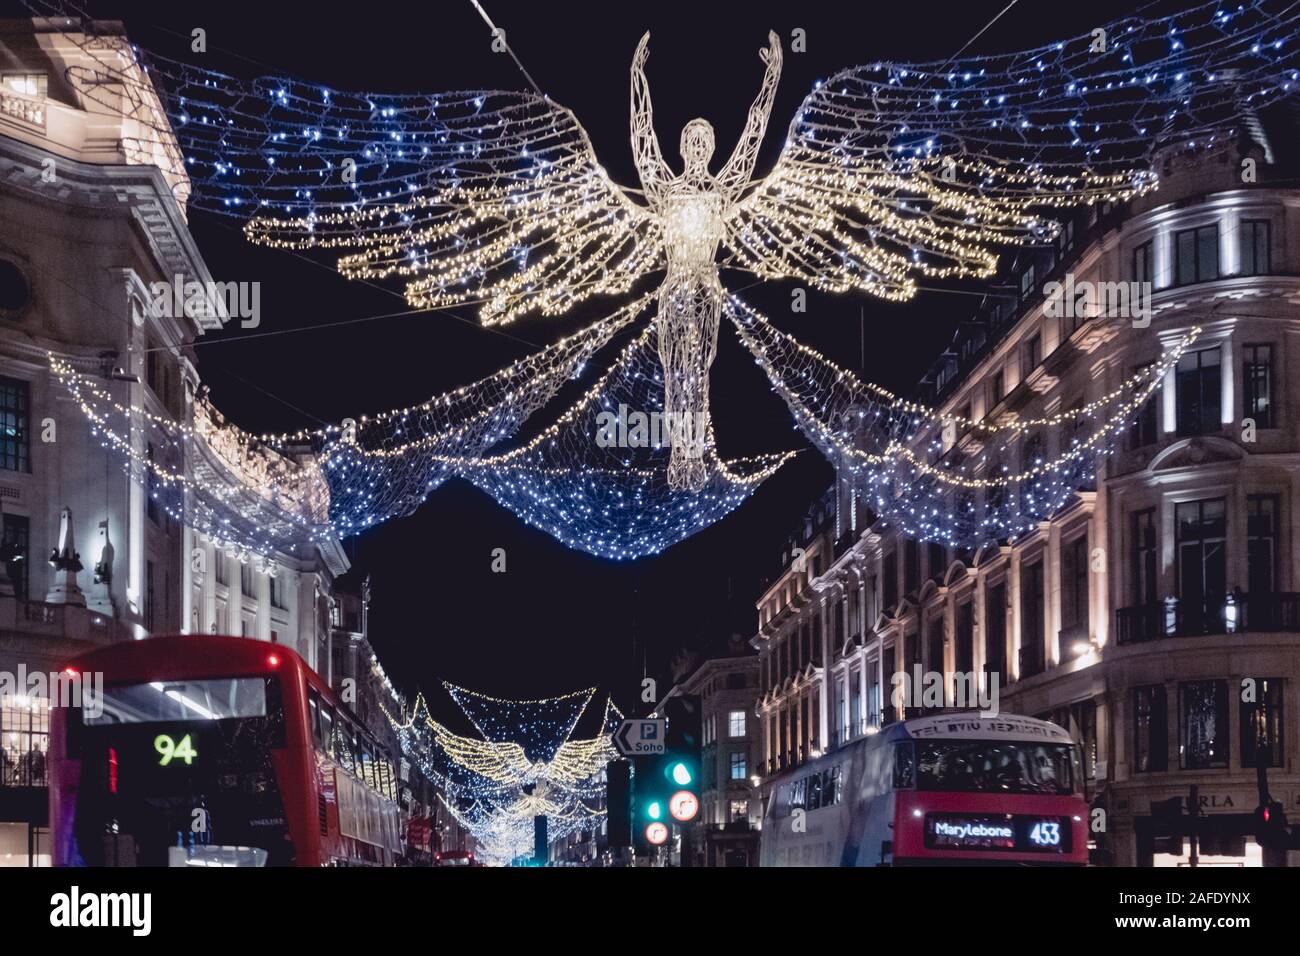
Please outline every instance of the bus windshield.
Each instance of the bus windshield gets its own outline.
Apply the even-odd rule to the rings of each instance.
[[[916,743],[915,784],[918,790],[954,792],[990,792],[1067,795],[1074,793],[1075,751],[1073,745],[1010,741],[929,740]]]
[[[88,726],[263,717],[267,716],[266,677],[156,682],[106,688],[103,694],[103,714],[86,713],[85,721]]]

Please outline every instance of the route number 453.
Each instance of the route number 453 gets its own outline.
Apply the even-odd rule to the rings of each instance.
[[[159,762],[160,766],[167,766],[174,760],[183,760],[187,766],[191,765],[197,753],[192,744],[191,736],[187,734],[178,742],[168,735],[160,735],[154,740],[154,745],[161,758]]]
[[[1030,841],[1039,846],[1058,846],[1061,840],[1060,825],[1058,822],[1039,822],[1034,825],[1029,835]]]

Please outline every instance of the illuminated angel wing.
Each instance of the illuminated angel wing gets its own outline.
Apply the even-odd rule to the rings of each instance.
[[[1252,0],[1232,9],[1215,2],[1158,20],[1154,7],[1076,38],[1020,53],[920,65],[882,63],[845,70],[817,87],[800,106],[775,169],[731,210],[726,242],[737,264],[766,277],[791,277],[837,292],[855,288],[886,298],[905,299],[914,295],[918,277],[988,276],[995,270],[997,245],[1049,237],[1055,230],[1051,208],[1126,198],[1157,184],[1150,165],[1155,150],[1172,146],[1202,147],[1224,142],[1253,112],[1296,91],[1300,48],[1300,6],[1283,0]]]
[[[340,271],[354,278],[405,277],[407,299],[417,309],[478,302],[484,323],[503,323],[527,311],[560,314],[589,294],[625,292],[636,278],[659,267],[663,258],[661,235],[653,217],[611,180],[596,159],[587,134],[571,111],[531,93],[490,91],[389,95],[342,92],[285,78],[265,77],[249,81],[151,56],[147,70],[128,68],[117,58],[73,69],[70,78],[88,97],[112,95],[125,86],[151,84],[160,92],[166,114],[140,124],[140,149],[176,138],[192,190],[189,205],[240,217],[250,240],[267,245],[340,250]]]

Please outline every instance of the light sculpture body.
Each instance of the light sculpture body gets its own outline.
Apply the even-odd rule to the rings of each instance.
[[[649,207],[659,219],[668,268],[658,296],[657,344],[664,375],[664,412],[675,425],[667,476],[671,486],[697,490],[706,483],[703,448],[709,422],[708,397],[709,370],[715,357],[724,295],[717,262],[718,248],[725,238],[725,222],[751,177],[783,63],[780,43],[774,32],[769,34],[769,47],[761,54],[767,68],[759,96],[751,108],[743,134],[727,164],[716,178],[708,168],[716,146],[713,129],[705,119],[692,119],[682,131],[680,149],[685,170],[675,176],[663,158],[655,131],[648,83],[644,69],[648,54],[649,33],[642,37],[633,61],[631,91],[631,134],[634,157]]]

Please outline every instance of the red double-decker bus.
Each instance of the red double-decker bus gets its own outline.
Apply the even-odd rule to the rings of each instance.
[[[921,717],[896,723],[794,769],[777,781],[769,793],[761,837],[760,860],[764,866],[991,865],[1086,865],[1088,858],[1087,831],[1088,807],[1083,798],[1078,747],[1065,730],[1049,722],[1015,715],[987,717],[972,712]]]
[[[69,664],[74,673],[103,676],[102,699],[83,698],[80,706],[52,709],[48,796],[55,866],[258,866],[393,865],[403,846],[393,764],[317,675],[292,650],[252,639],[214,636],[174,636],[117,644],[91,653]]]

